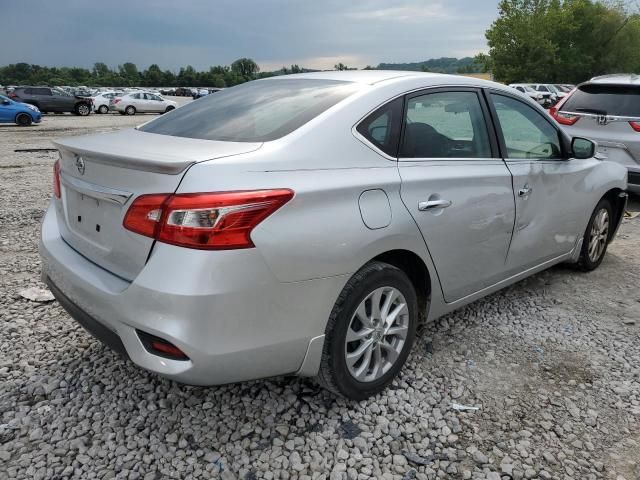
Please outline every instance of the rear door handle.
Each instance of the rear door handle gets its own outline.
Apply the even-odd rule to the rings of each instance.
[[[452,201],[442,200],[432,200],[421,202],[420,201],[418,205],[419,211],[425,211],[446,208],[452,205]]]

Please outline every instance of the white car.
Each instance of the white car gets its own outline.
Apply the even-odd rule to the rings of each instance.
[[[109,112],[111,100],[119,95],[121,95],[114,91],[108,91],[104,92],[101,92],[91,98],[93,98],[93,108],[96,113],[105,114]]]
[[[544,97],[542,93],[538,92],[528,85],[524,84],[510,84],[509,87],[513,88],[524,94],[524,95],[529,97],[533,100],[538,103],[542,103]]]
[[[137,113],[165,113],[177,108],[178,104],[174,101],[164,99],[160,95],[148,92],[135,92],[119,97],[114,98],[111,103],[120,114],[125,115],[134,115]]]

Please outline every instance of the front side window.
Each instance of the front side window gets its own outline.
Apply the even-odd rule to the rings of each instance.
[[[555,159],[562,158],[562,151],[559,133],[542,115],[531,107],[518,100],[505,96],[492,93],[491,95],[503,135],[506,149],[506,157],[513,159]]]
[[[401,156],[407,158],[492,158],[488,133],[479,97],[475,92],[458,91],[427,94],[410,98],[407,103],[405,118],[405,125],[401,150]]]
[[[160,117],[140,127],[140,131],[183,137],[211,140],[245,142],[262,142],[275,140],[292,132],[357,91],[360,87],[357,83],[343,81],[312,79],[285,79],[284,78],[252,81],[223,90],[214,96],[208,96],[177,109],[170,115]]]
[[[393,157],[397,156],[397,152],[401,123],[402,109],[404,98],[400,97],[384,105],[371,114],[360,123],[357,128],[358,132],[373,144],[385,153]]]

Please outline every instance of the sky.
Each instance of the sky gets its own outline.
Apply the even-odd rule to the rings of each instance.
[[[174,70],[190,64],[197,69],[206,69],[212,65],[227,65],[241,57],[253,58],[264,72],[295,64],[309,68],[330,69],[338,62],[354,67],[376,66],[380,62],[392,63],[420,61],[432,58],[472,56],[487,49],[484,32],[497,16],[497,0],[154,0],[114,0],[102,1],[80,0],[19,0],[2,10],[0,65],[22,62],[51,66],[73,66],[90,67],[96,62],[103,62],[112,67],[130,61],[144,69],[155,62],[163,69]]]

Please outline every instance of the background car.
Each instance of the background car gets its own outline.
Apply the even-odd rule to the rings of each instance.
[[[107,92],[102,92],[92,97],[94,111],[101,114],[105,114],[109,112],[110,108],[110,103],[112,99],[118,96],[122,95],[114,91],[105,91]]]
[[[598,153],[609,160],[624,165],[628,170],[629,190],[640,195],[640,76],[633,74],[619,74],[597,77],[580,85],[568,96],[549,112],[572,135],[582,136],[595,140],[598,144]]]
[[[16,87],[8,96],[14,100],[30,104],[36,106],[42,113],[53,112],[59,113],[68,112],[83,116],[89,115],[92,110],[92,102],[91,98],[75,96],[68,93],[61,89],[46,87]]]
[[[542,92],[538,92],[530,86],[526,84],[510,84],[509,86],[517,90],[530,98],[541,105],[545,106],[549,102],[545,99],[550,98],[544,96]]]
[[[395,71],[344,71],[282,76],[248,82],[194,102],[131,130],[57,140],[60,156],[54,168],[54,195],[43,221],[40,248],[46,283],[62,305],[92,333],[143,367],[184,383],[210,385],[288,374],[314,376],[329,390],[352,399],[363,399],[384,389],[401,369],[411,349],[419,322],[431,321],[470,302],[560,262],[570,262],[587,271],[598,267],[622,219],[625,204],[626,170],[618,164],[593,159],[595,143],[583,138],[571,139],[543,109],[507,86],[466,77]]]
[[[551,96],[551,100],[553,104],[557,103],[560,100],[566,96],[566,92],[559,90],[555,85],[551,84],[532,84],[531,86],[537,91],[544,93],[549,93]]]
[[[28,126],[34,123],[40,123],[41,119],[41,113],[38,108],[32,105],[15,101],[3,95],[0,95],[0,123],[15,123],[21,126]]]
[[[137,113],[165,113],[177,108],[178,104],[174,101],[165,99],[159,95],[147,92],[137,92],[124,95],[121,97],[114,97],[111,104],[120,114],[133,115]]]

